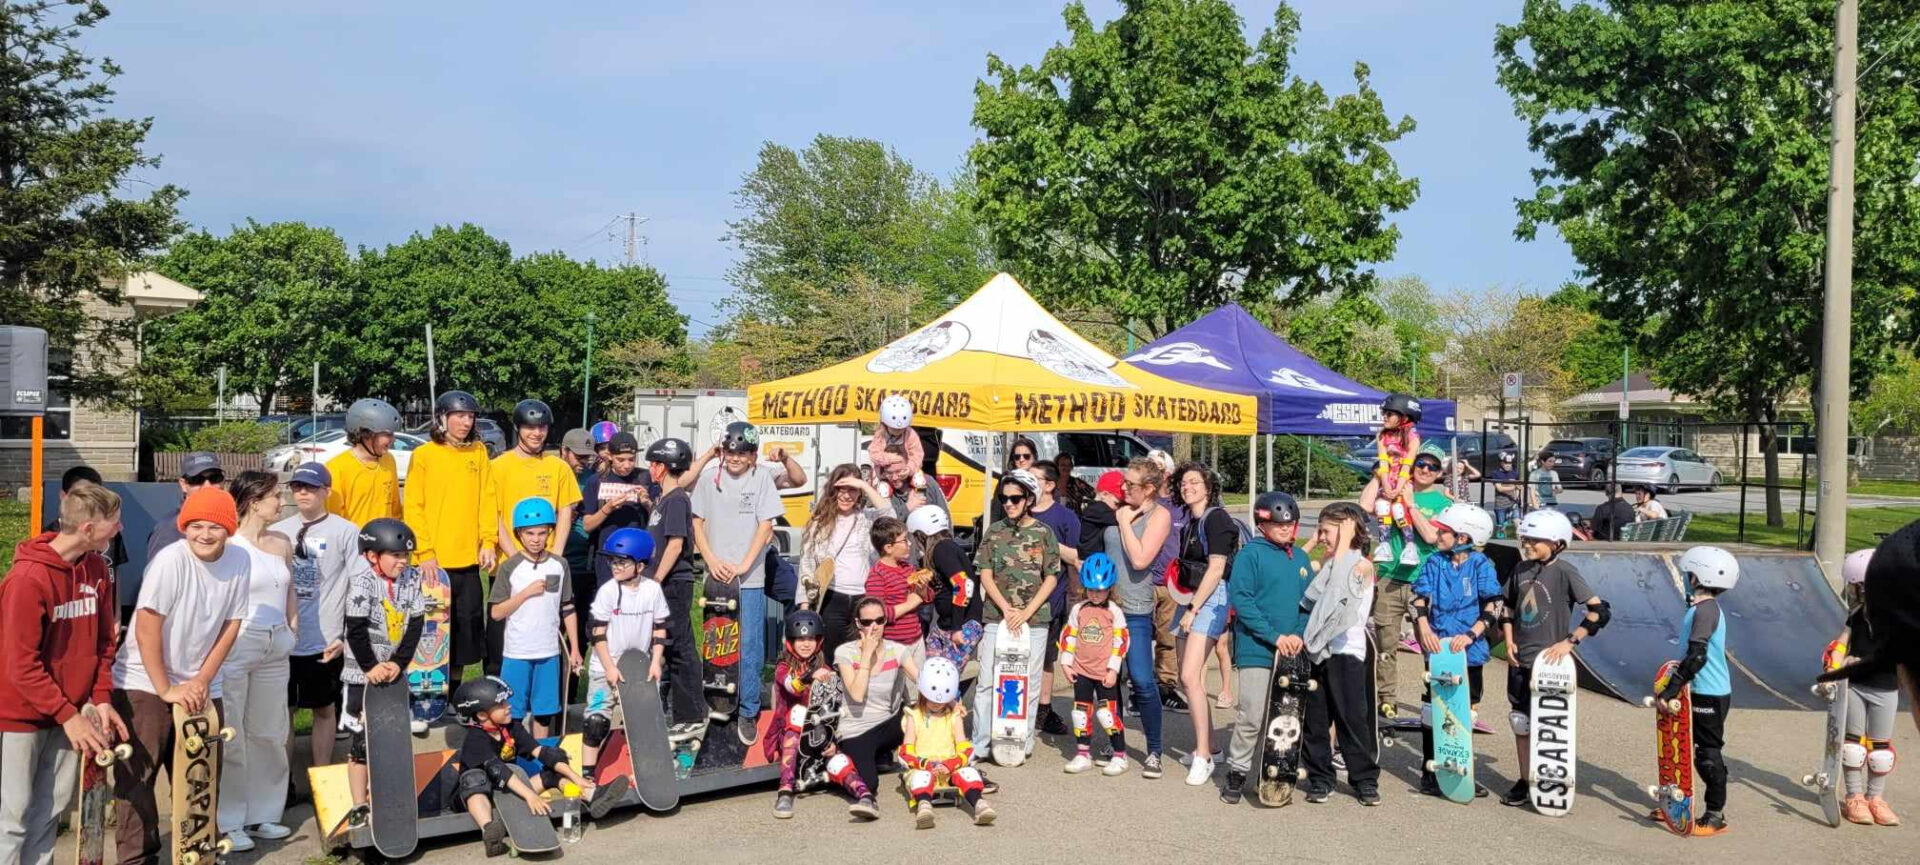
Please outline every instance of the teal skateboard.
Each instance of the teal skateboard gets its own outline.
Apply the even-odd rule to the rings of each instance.
[[[1472,748],[1471,708],[1465,654],[1450,650],[1443,642],[1442,651],[1427,656],[1428,668],[1424,676],[1429,686],[1432,724],[1433,758],[1426,763],[1426,769],[1434,773],[1444,797],[1457,802],[1468,803],[1474,798],[1475,788]]]

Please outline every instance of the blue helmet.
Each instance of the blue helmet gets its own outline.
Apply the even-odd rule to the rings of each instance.
[[[1112,560],[1104,553],[1094,553],[1085,559],[1080,568],[1079,577],[1083,589],[1091,591],[1111,589],[1117,580],[1117,570]]]
[[[544,499],[533,497],[521,500],[513,509],[511,527],[515,530],[536,526],[554,526],[557,521],[556,513],[551,503]]]
[[[632,527],[625,527],[610,533],[604,540],[601,547],[601,552],[609,556],[622,557],[645,563],[650,560],[655,551],[655,544],[651,535],[643,529]]]

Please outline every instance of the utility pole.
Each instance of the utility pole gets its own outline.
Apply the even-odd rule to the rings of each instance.
[[[625,244],[625,251],[626,265],[630,267],[637,264],[637,252],[642,240],[638,232],[638,226],[650,220],[650,217],[641,217],[631,211],[628,215],[616,217],[627,222],[627,234]]]
[[[595,318],[593,311],[589,310],[586,315],[586,350],[584,362],[583,398],[581,427],[587,427],[590,423],[591,374],[593,354],[593,326]]]
[[[1832,125],[1821,365],[1819,377],[1819,409],[1816,439],[1819,479],[1814,549],[1817,560],[1830,580],[1837,580],[1845,550],[1848,467],[1847,453],[1851,335],[1851,280],[1854,220],[1855,112],[1858,47],[1858,0],[1838,0],[1835,21],[1835,58],[1832,106]]]

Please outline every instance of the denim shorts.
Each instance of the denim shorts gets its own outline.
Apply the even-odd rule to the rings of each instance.
[[[1211,639],[1218,639],[1225,631],[1228,624],[1227,585],[1223,583],[1216,587],[1209,597],[1199,608],[1194,623],[1194,632]],[[1169,628],[1175,638],[1182,635],[1181,623],[1190,605],[1183,605],[1177,609]]]

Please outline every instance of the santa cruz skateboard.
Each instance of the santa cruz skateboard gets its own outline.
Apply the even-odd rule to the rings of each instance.
[[[422,581],[421,587],[425,609],[423,626],[414,657],[406,672],[406,684],[411,696],[411,713],[413,719],[430,724],[439,720],[447,711],[451,591],[446,571],[437,569],[434,577]]]
[[[189,713],[182,704],[173,703],[174,744],[172,762],[172,829],[174,860],[179,865],[209,865],[231,850],[231,843],[218,830],[216,820],[221,759],[219,745],[234,738],[235,730],[221,727],[218,709],[209,701],[199,713]]]
[[[809,689],[808,702],[805,707],[795,706],[795,712],[804,711],[805,715],[801,732],[796,767],[796,790],[802,791],[825,784],[828,780],[827,764],[834,752],[839,717],[846,699],[844,686],[837,674],[812,684]]]
[[[551,819],[547,816],[534,814],[525,800],[511,790],[497,790],[491,795],[494,806],[506,826],[509,840],[514,851],[521,854],[550,852],[559,848],[560,839]],[[522,783],[529,783],[526,771],[515,765],[508,768]]]
[[[375,847],[381,855],[391,859],[404,858],[412,853],[417,843],[418,788],[415,777],[410,722],[414,716],[409,684],[401,679],[382,684],[367,684],[363,694],[363,725],[368,761],[369,827]]]
[[[618,666],[622,680],[618,688],[624,722],[625,744],[633,784],[641,801],[647,808],[657,811],[668,811],[678,806],[679,790],[658,683],[648,678],[650,654],[639,651],[626,651],[619,657]]]
[[[104,862],[108,807],[111,802],[112,775],[111,768],[115,763],[128,759],[132,753],[130,745],[121,743],[81,761],[79,791],[79,815],[75,825],[77,830],[76,865],[100,865]],[[82,706],[82,713],[111,740],[111,732],[103,728],[93,706]]]
[[[1531,783],[1531,802],[1538,813],[1553,817],[1566,816],[1574,800],[1577,763],[1576,750],[1576,672],[1571,656],[1550,662],[1542,656],[1536,659],[1531,671],[1532,715],[1528,773]]]
[[[1656,733],[1657,784],[1647,787],[1649,794],[1657,804],[1656,814],[1669,831],[1684,837],[1691,834],[1693,823],[1693,802],[1691,706],[1690,688],[1682,687],[1677,698],[1667,703],[1666,710],[1657,714]],[[1653,689],[1656,695],[1664,689],[1678,665],[1678,661],[1667,661],[1659,669]],[[1647,696],[1642,703],[1653,709],[1657,696]]]
[[[1029,699],[1031,654],[1026,624],[1017,629],[1008,629],[1003,626],[992,658],[993,716],[991,720],[991,755],[996,763],[1003,766],[1019,766],[1026,758],[1027,741],[1031,738],[1032,722]]]
[[[1431,707],[1433,759],[1426,763],[1427,770],[1434,773],[1444,796],[1456,802],[1467,803],[1473,799],[1475,791],[1469,687],[1466,678],[1466,656],[1443,645],[1440,652],[1428,655],[1428,670],[1423,674],[1431,689]]]
[[[1298,777],[1306,694],[1318,688],[1311,678],[1311,666],[1304,650],[1290,658],[1275,652],[1262,727],[1264,732],[1257,776],[1257,796],[1262,805],[1281,808],[1289,803]]]
[[[1814,695],[1828,701],[1823,742],[1823,757],[1818,771],[1803,777],[1802,782],[1816,791],[1827,823],[1836,827],[1841,823],[1842,750],[1845,740],[1845,728],[1849,697],[1849,685],[1846,680],[1815,684],[1812,689]],[[1847,647],[1840,641],[1834,641],[1827,649],[1823,661],[1827,669],[1837,668],[1844,661]]]
[[[740,656],[741,624],[736,617],[740,604],[740,591],[737,580],[725,582],[709,577],[705,582],[701,631],[701,647],[703,686],[712,721],[722,722],[730,721],[738,707],[742,675],[738,667]],[[757,679],[758,671],[751,671]]]

